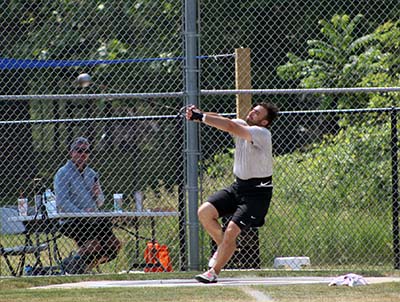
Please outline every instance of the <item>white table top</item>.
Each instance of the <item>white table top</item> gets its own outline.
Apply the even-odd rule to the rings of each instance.
[[[104,212],[92,212],[70,213],[63,213],[51,214],[47,216],[47,219],[52,219],[75,218],[85,218],[106,217],[162,217],[179,216],[179,213],[175,211],[144,211],[122,212],[114,212],[110,211],[108,212],[102,211]],[[9,221],[18,221],[22,222],[27,221],[31,221],[37,219],[42,219],[42,215],[40,213],[39,215],[21,216],[13,216],[8,218]]]

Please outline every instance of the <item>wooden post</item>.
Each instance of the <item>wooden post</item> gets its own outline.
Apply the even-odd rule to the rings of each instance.
[[[251,63],[250,48],[239,48],[235,50],[235,85],[237,90],[242,89],[251,89]],[[237,118],[245,119],[247,114],[250,110],[252,105],[252,94],[236,94],[236,104]]]

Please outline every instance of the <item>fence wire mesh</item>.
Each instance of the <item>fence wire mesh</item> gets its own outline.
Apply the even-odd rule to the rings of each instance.
[[[174,265],[173,269],[180,270],[179,255],[183,253],[182,238],[182,223],[179,223],[178,210],[183,207],[183,183],[184,179],[183,142],[183,119],[177,116],[179,108],[168,115],[168,110],[159,103],[138,101],[134,104],[122,103],[115,104],[105,101],[105,113],[99,114],[104,118],[94,118],[91,113],[96,112],[97,105],[89,101],[58,103],[31,102],[38,114],[35,119],[16,121],[3,121],[1,125],[2,133],[7,134],[7,143],[2,145],[2,169],[4,176],[1,183],[3,204],[12,209],[18,216],[16,199],[23,197],[28,199],[29,211],[28,215],[33,216],[39,213],[37,222],[23,222],[8,221],[9,215],[8,208],[2,216],[4,233],[24,231],[22,235],[2,238],[3,247],[24,245],[26,232],[31,233],[33,241],[36,231],[40,229],[39,242],[51,245],[49,252],[58,260],[68,258],[69,253],[74,253],[77,249],[72,240],[58,239],[57,251],[54,251],[53,241],[48,242],[51,238],[69,225],[68,214],[60,230],[56,229],[54,223],[42,218],[41,214],[49,212],[37,206],[37,194],[46,207],[47,205],[44,195],[47,188],[55,193],[59,213],[91,212],[100,210],[117,214],[114,218],[93,218],[93,222],[101,226],[95,230],[101,234],[99,240],[108,245],[113,245],[108,241],[111,234],[107,231],[110,220],[114,223],[114,233],[122,244],[117,259],[103,269],[107,271],[117,271],[141,268],[145,262],[143,253],[148,241],[159,240],[161,245],[167,243],[173,257]],[[70,160],[77,163],[88,160],[88,165],[97,173],[92,175],[87,169],[80,175],[76,169],[69,170],[68,164],[63,168],[65,173],[59,174],[58,185],[55,181],[56,172]],[[78,224],[89,218],[84,218],[72,221],[80,226],[71,230],[69,236],[77,235],[90,238],[89,234],[82,233],[83,229],[93,227],[88,224]],[[104,206],[98,207],[85,199],[102,202],[96,191],[96,182],[99,182],[104,196]],[[77,136],[89,139],[90,147],[83,145],[71,149],[71,144]],[[123,194],[121,209],[125,212],[119,216],[114,202],[116,193]],[[79,245],[82,246],[82,239],[76,238]],[[33,267],[34,254],[29,262]],[[58,119],[53,119],[55,111]],[[49,115],[48,109],[53,106]],[[68,231],[61,231],[67,235]],[[98,221],[105,220],[103,224]]]
[[[386,86],[377,75],[386,76],[387,84],[391,82],[398,83],[396,63],[399,49],[391,39],[399,35],[399,7],[397,1],[339,1],[335,2],[327,1],[243,1],[203,1],[200,7],[201,35],[201,54],[233,53],[232,48],[251,47],[251,68],[252,88],[256,89],[269,88],[289,88],[381,86]],[[222,64],[216,64],[213,60],[202,61],[201,89],[232,89],[235,82],[233,62],[227,58],[223,58]],[[322,105],[326,108],[333,108],[333,103],[319,101],[309,105],[286,97],[280,99],[280,106],[289,110],[316,108]],[[356,108],[365,106],[361,99],[350,104],[338,104],[346,108]]]
[[[238,247],[234,257],[227,266],[231,268],[296,268],[305,256],[311,259],[311,268],[328,268],[391,267],[394,263],[394,253],[398,244],[398,204],[393,202],[393,171],[392,150],[397,154],[397,145],[391,134],[392,129],[390,109],[373,111],[333,111],[283,112],[278,120],[272,127],[274,151],[274,193],[270,210],[263,228],[251,230],[242,234],[238,241]],[[235,178],[232,171],[233,161],[233,144],[230,136],[217,130],[202,126],[202,200],[214,192],[229,185]],[[208,258],[215,246],[208,244],[208,237],[204,237],[204,255]],[[284,257],[280,266],[273,261],[278,257]]]
[[[187,222],[186,125],[177,112],[186,104],[183,96],[114,99],[106,95],[118,93],[169,93],[185,91],[184,39],[186,34],[183,14],[186,1],[13,1],[0,3],[0,76],[0,96],[36,95],[29,99],[1,99],[0,104],[0,154],[1,254],[0,275],[37,274],[63,273],[58,264],[64,260],[80,272],[82,261],[91,270],[95,262],[105,262],[97,268],[104,272],[118,272],[131,269],[169,270],[168,255],[174,271],[190,268],[187,229],[192,221]],[[393,268],[393,263],[399,264],[398,228],[394,226],[399,205],[393,204],[393,155],[397,150],[390,110],[355,111],[320,111],[316,109],[386,108],[399,106],[398,92],[385,93],[252,95],[252,102],[273,101],[284,112],[272,128],[275,162],[273,202],[264,227],[248,231],[238,239],[238,249],[228,268],[273,268],[276,256],[308,256],[311,261],[311,268]],[[199,89],[251,89],[374,87],[399,87],[399,1],[270,1],[199,1],[198,27],[199,47]],[[59,227],[36,215],[35,200],[44,199],[47,188],[56,193],[54,181],[55,174],[71,157],[70,143],[78,136],[85,136],[90,142],[89,164],[97,174],[91,180],[100,182],[105,202],[101,208],[116,217],[92,218],[103,228],[114,222],[113,232],[118,240],[107,241],[112,236],[105,228],[101,234],[107,246],[116,246],[117,253],[95,249],[96,257],[82,260],[75,257],[79,243],[61,233]],[[232,181],[232,137],[202,124],[200,128],[199,203]],[[233,95],[201,96],[200,105],[206,111],[215,111],[234,118],[237,107]],[[238,84],[238,67],[246,63],[238,61],[236,49],[250,48],[250,68],[239,76],[248,80]],[[206,235],[201,235],[200,266],[205,267],[214,247]],[[20,196],[28,199],[28,216],[38,218],[34,224],[22,223],[17,206]],[[89,87],[78,85],[77,76],[87,72],[93,81]],[[123,194],[122,214],[114,210],[115,193]],[[150,244],[152,239],[168,246],[168,251]],[[62,95],[78,95],[75,99],[63,99]],[[51,100],[38,95],[59,95]],[[88,97],[102,94],[99,98]]]

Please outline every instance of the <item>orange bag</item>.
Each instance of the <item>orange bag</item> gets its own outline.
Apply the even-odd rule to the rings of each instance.
[[[147,272],[169,272],[173,271],[170,257],[168,248],[165,244],[161,245],[155,240],[147,242],[145,251],[144,252],[144,257],[146,264],[144,271]]]

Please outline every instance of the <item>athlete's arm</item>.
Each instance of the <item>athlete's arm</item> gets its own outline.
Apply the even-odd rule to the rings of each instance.
[[[193,113],[200,113],[202,117],[201,121],[208,125],[229,133],[234,136],[242,138],[248,141],[252,141],[252,137],[249,130],[248,131],[248,126],[238,124],[231,120],[220,115],[216,113],[204,113],[202,112],[194,106],[189,106],[186,112],[186,117],[188,120],[192,120]]]

